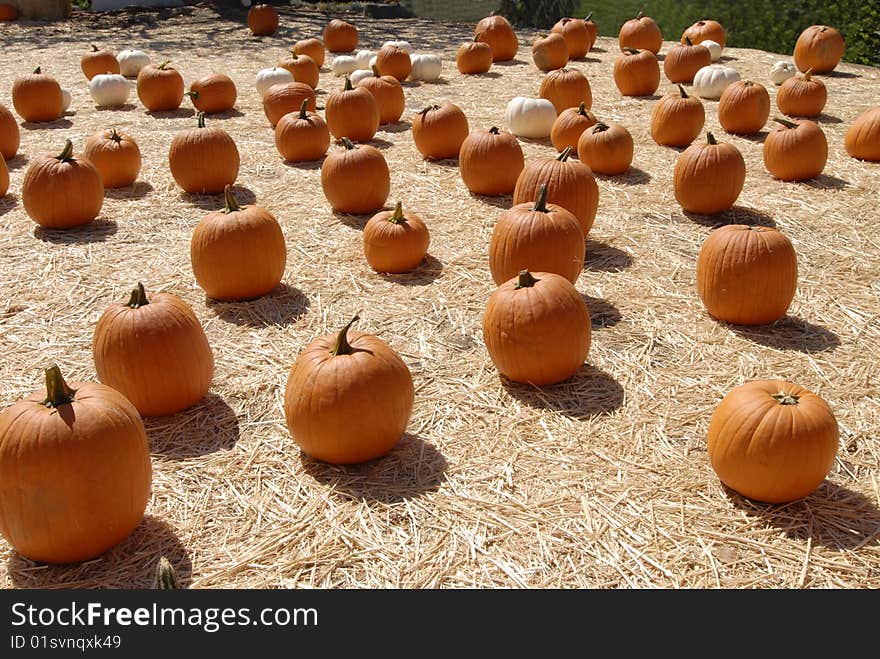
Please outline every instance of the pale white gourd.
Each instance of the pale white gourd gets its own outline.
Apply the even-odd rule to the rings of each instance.
[[[362,70],[370,70],[370,59],[377,55],[375,51],[363,49],[365,50],[360,50],[356,53],[355,57],[357,65],[357,69]]]
[[[409,54],[412,54],[413,49],[410,43],[404,40],[393,40],[387,41],[383,44],[383,47],[389,46],[393,46],[403,50]]]
[[[741,79],[739,74],[735,69],[724,65],[715,64],[703,67],[696,72],[693,82],[693,91],[697,96],[708,99],[719,99],[726,87]]]
[[[61,90],[62,96],[62,111],[65,112],[67,111],[71,104],[72,100],[71,94],[67,90],[63,89]]]
[[[358,64],[356,58],[351,56],[341,55],[334,58],[331,64],[331,70],[335,76],[342,76],[350,74],[358,69]]]
[[[117,60],[119,63],[121,76],[130,77],[136,77],[142,68],[150,63],[150,58],[144,51],[135,49],[127,49],[117,53]]]
[[[439,79],[442,71],[442,61],[439,55],[432,54],[415,54],[410,57],[412,65],[412,69],[409,80],[432,81]]]
[[[541,98],[532,98],[517,96],[508,103],[505,115],[506,122],[511,132],[517,136],[529,138],[543,138],[549,136],[557,115],[554,105],[549,100]]]
[[[797,69],[794,63],[790,61],[777,61],[771,66],[770,73],[770,79],[777,86],[782,84],[786,80],[796,75],[797,73]]]
[[[257,90],[261,97],[265,96],[269,88],[276,84],[281,84],[295,81],[291,72],[284,68],[278,67],[273,67],[260,70],[257,74],[255,82]]]
[[[377,60],[377,55],[375,55],[369,59],[369,68],[371,71],[373,67],[376,66]]]
[[[98,107],[116,107],[124,105],[128,99],[130,94],[131,88],[129,81],[120,74],[108,74],[96,74],[89,83],[89,91],[95,103]]]
[[[723,52],[723,47],[717,42],[713,40],[704,40],[699,42],[699,44],[704,46],[709,50],[712,62],[717,61],[721,56]]]
[[[348,76],[352,85],[352,86],[356,86],[361,80],[375,76],[371,70],[358,69],[352,73]]]

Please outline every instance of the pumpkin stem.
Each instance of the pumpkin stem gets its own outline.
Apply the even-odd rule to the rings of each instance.
[[[341,140],[346,150],[352,150],[356,148],[356,147],[352,141],[348,138],[344,136]]]
[[[492,126],[489,130],[488,132],[491,134],[496,135],[498,135],[500,131],[499,130],[496,126]]]
[[[718,143],[714,136],[711,132],[707,132],[707,140],[708,144],[713,145],[717,145]]]
[[[557,160],[562,162],[566,162],[573,150],[570,145],[564,149],[556,159]]]
[[[98,49],[94,44],[90,44],[90,48],[92,49],[92,52],[97,52],[98,50]]]
[[[374,77],[381,77],[381,75],[378,69],[378,67],[374,64],[371,68]]]
[[[808,82],[811,80],[813,69],[811,68],[806,71],[802,77],[802,81]]]
[[[395,224],[399,224],[405,221],[404,214],[402,208],[402,202],[398,201],[395,207],[393,214],[389,217],[388,221]]]
[[[546,206],[547,190],[547,184],[543,182],[540,186],[538,196],[532,209],[533,212],[541,212],[545,213],[549,212]]]
[[[351,81],[349,77],[350,76],[345,76],[345,80],[344,84],[343,91],[350,91],[353,89]]]
[[[800,399],[795,395],[781,391],[778,393],[771,396],[781,405],[797,405]]]
[[[39,66],[34,69],[33,74],[40,75],[41,73],[41,67]]]
[[[73,147],[71,139],[67,139],[64,147],[62,151],[56,158],[58,160],[62,162],[68,162],[73,160]]]
[[[691,40],[688,36],[685,36],[685,41],[687,46],[693,46],[693,44]]]
[[[205,113],[203,112],[199,112],[198,115],[198,127],[201,128],[205,128]]]
[[[241,210],[232,192],[231,187],[228,183],[224,189],[225,201],[226,205],[223,211],[226,214],[234,212]]]
[[[69,387],[62,375],[59,367],[55,363],[45,370],[45,378],[47,395],[42,404],[50,408],[56,408],[74,401],[75,390]]]
[[[436,110],[440,108],[440,106],[435,104],[436,105],[427,106],[417,114],[424,116],[431,110]]]
[[[133,290],[129,301],[126,306],[133,309],[137,309],[150,303],[147,298],[143,284],[138,281],[137,287]]]
[[[688,95],[685,90],[681,84],[678,84],[678,88],[680,92],[681,98],[688,98]]]
[[[161,70],[165,70],[170,63],[170,60],[163,61],[157,68]]]
[[[309,98],[305,98],[302,103],[300,108],[299,115],[299,119],[307,119],[307,107]]]
[[[122,138],[119,134],[115,128],[114,127],[111,131],[109,138],[113,141],[118,144],[122,142]]]
[[[593,14],[593,13],[591,10],[586,17],[583,20],[586,22],[590,21]]]
[[[184,94],[184,95],[189,97],[194,100],[199,98],[199,91],[189,91]]]
[[[519,272],[518,279],[515,289],[516,290],[523,288],[532,287],[540,280],[537,279],[526,269]]]
[[[581,102],[576,113],[582,116],[588,116],[586,111],[585,102]]]
[[[599,122],[593,126],[592,129],[593,132],[603,132],[609,130],[609,126],[603,122]]]
[[[637,49],[630,47],[624,47],[624,52],[631,55],[635,55],[641,52]]]
[[[163,555],[159,560],[156,570],[156,589],[177,589],[176,573],[170,561]]]
[[[354,323],[359,320],[359,316],[355,315],[343,329],[339,332],[335,346],[331,353],[334,356],[351,354],[355,352],[355,349],[348,343],[347,336],[347,332]]]
[[[773,120],[774,121],[789,129],[794,129],[798,127],[798,124],[782,118],[780,117],[774,117]]]
[[[637,20],[642,18],[643,16],[643,11],[639,11],[636,17]]]

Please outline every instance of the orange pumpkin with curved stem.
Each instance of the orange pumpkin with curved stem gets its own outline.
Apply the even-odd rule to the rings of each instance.
[[[85,140],[83,152],[83,156],[93,163],[100,175],[104,188],[114,188],[132,185],[136,180],[141,168],[142,162],[140,149],[132,137],[115,129],[111,129],[97,132]]]
[[[549,100],[553,103],[558,115],[568,108],[576,108],[582,104],[588,109],[592,106],[592,96],[590,84],[586,77],[580,70],[563,68],[547,72],[541,83],[539,91],[539,97]]]
[[[120,74],[120,66],[115,54],[108,50],[100,50],[94,45],[90,45],[91,50],[81,56],[81,68],[86,77],[90,80],[96,75],[109,73],[114,74]]]
[[[392,76],[380,75],[378,68],[373,66],[373,76],[362,79],[358,82],[357,86],[365,89],[372,94],[378,105],[380,125],[397,122],[402,115],[405,108],[405,98],[403,89],[398,79]]]
[[[606,175],[614,175],[621,174],[627,171],[631,165],[634,153],[634,144],[632,136],[624,126],[614,123],[607,124],[600,122],[583,131],[578,141],[577,150],[579,160],[590,168],[594,172]]]
[[[474,31],[475,40],[487,43],[491,48],[493,62],[513,60],[518,51],[518,39],[512,26],[505,17],[495,14],[482,18],[477,24]]]
[[[445,100],[441,105],[434,105],[426,107],[415,116],[412,123],[413,139],[418,150],[424,158],[435,159],[454,158],[458,157],[461,146],[469,133],[469,125],[466,117],[459,107]]]
[[[775,177],[784,181],[802,181],[814,178],[821,174],[827,161],[828,149],[827,139],[819,125],[809,120],[789,121],[779,118],[773,119],[779,126],[768,134],[763,144],[763,155],[765,167]]]
[[[731,390],[716,408],[710,420],[707,439],[708,456],[713,469],[723,483],[745,497],[773,504],[787,503],[806,497],[821,485],[834,465],[839,443],[839,427],[832,410],[825,400],[807,389],[786,381],[751,381]]]
[[[307,345],[296,359],[289,373],[285,390],[284,409],[288,430],[303,452],[319,460],[335,464],[354,464],[377,458],[389,452],[398,442],[406,429],[414,402],[414,388],[410,371],[396,351],[376,336],[349,330],[360,317],[356,316],[337,334],[327,334],[317,338]]]
[[[845,51],[845,42],[839,31],[832,27],[823,25],[814,25],[807,28],[799,35],[794,48],[794,63],[800,71],[812,70],[816,74],[828,73],[834,70],[839,63]]]
[[[309,56],[304,54],[299,54],[291,49],[291,54],[285,59],[278,62],[277,67],[286,69],[293,75],[294,81],[306,84],[315,90],[319,83],[319,67],[315,61]]]
[[[292,48],[292,53],[300,55],[306,55],[312,59],[319,68],[323,67],[326,54],[324,45],[319,39],[313,38],[309,38],[295,42]]]
[[[423,261],[430,243],[429,231],[420,217],[412,212],[404,212],[400,201],[393,211],[381,211],[370,218],[363,230],[363,246],[365,258],[372,269],[380,273],[403,273],[412,271]]]
[[[549,71],[564,68],[568,62],[569,58],[568,48],[565,39],[557,33],[552,33],[545,35],[540,35],[533,40],[531,47],[533,61],[536,67],[543,71]]]
[[[177,183],[185,192],[202,194],[222,192],[226,186],[234,183],[239,172],[240,156],[235,142],[225,130],[214,126],[206,127],[204,113],[199,113],[197,127],[178,132],[171,141],[169,152],[169,166],[173,177]]]
[[[278,152],[286,161],[293,162],[315,161],[323,157],[330,145],[330,134],[329,129],[324,121],[318,114],[307,111],[308,99],[303,99],[299,113],[289,113],[280,118],[275,128],[275,142]]]
[[[18,77],[14,81],[12,91],[12,99],[15,110],[26,122],[51,122],[60,118],[63,112],[63,98],[60,86],[56,79],[43,73],[38,66],[33,73]]]
[[[567,279],[553,273],[523,270],[517,276],[501,284],[490,297],[485,308],[482,324],[484,342],[493,363],[500,373],[512,381],[540,386],[550,385],[566,380],[578,372],[588,356],[591,340],[591,321],[589,311],[583,297]]]
[[[703,41],[708,40],[714,41],[724,48],[726,44],[726,32],[724,28],[718,21],[708,19],[695,22],[683,32],[681,39],[681,43],[685,43],[688,39],[694,44],[698,44]]]
[[[854,158],[875,162],[880,161],[880,106],[876,106],[865,111],[853,122],[847,130],[845,137],[845,147],[848,154]]]
[[[323,32],[323,41],[324,45],[331,53],[348,52],[354,51],[357,47],[358,43],[358,29],[352,24],[340,19],[333,19],[328,22]]]
[[[712,65],[711,52],[704,46],[692,43],[686,36],[682,44],[674,44],[665,55],[663,66],[664,73],[669,81],[675,83],[685,82],[692,83],[695,75],[702,67]]]
[[[456,59],[456,65],[460,73],[465,74],[480,74],[488,72],[493,64],[491,47],[486,43],[480,41],[474,40],[474,41],[464,43],[458,48]]]
[[[105,385],[89,382],[66,383],[58,367],[53,365],[45,371],[46,387],[7,408],[0,416],[0,532],[18,553],[34,561],[50,563],[71,563],[95,558],[125,539],[141,522],[150,496],[152,469],[145,427],[135,407],[119,392]]]
[[[660,81],[660,71],[659,64],[656,58],[650,51],[625,48],[615,61],[613,67],[613,75],[615,84],[622,95],[627,96],[650,96],[658,89]]]
[[[329,93],[325,103],[325,119],[332,134],[338,139],[346,137],[355,142],[368,142],[373,138],[380,124],[380,113],[378,104],[375,98],[366,88],[358,87],[352,87],[350,79],[346,76],[343,90]]]
[[[387,162],[379,150],[369,145],[356,145],[346,137],[342,137],[343,148],[329,153],[323,162],[321,168],[321,181],[324,194],[334,211],[358,214],[372,213],[382,208],[390,192],[390,173]]]
[[[758,133],[766,124],[770,111],[770,98],[767,89],[759,83],[749,80],[739,80],[726,87],[719,100],[718,113],[719,122],[726,132],[734,134],[747,135]]]
[[[197,111],[208,114],[226,112],[232,110],[237,99],[237,91],[234,81],[225,74],[212,74],[195,81],[190,85],[190,89],[187,93]]]
[[[567,147],[571,147],[576,152],[578,141],[584,131],[598,122],[594,114],[588,111],[582,102],[578,108],[568,108],[562,111],[554,122],[550,135],[551,143],[560,153]]]
[[[289,82],[272,85],[263,98],[263,108],[266,116],[273,128],[283,116],[289,113],[298,111],[304,100],[307,104],[307,110],[316,112],[316,95],[314,89],[305,83],[297,82]]]
[[[137,77],[136,88],[139,99],[147,109],[154,112],[176,110],[180,105],[184,95],[184,82],[181,74],[166,61],[158,65],[148,64],[140,70]]]
[[[792,117],[816,117],[820,115],[827,101],[827,89],[823,82],[812,77],[812,71],[808,70],[803,76],[790,78],[783,82],[776,95],[777,108],[783,113]]]
[[[20,144],[20,130],[17,122],[12,114],[6,106],[0,104],[0,156],[6,160],[14,158],[18,151]]]
[[[566,17],[559,20],[552,28],[552,32],[560,34],[565,39],[568,50],[569,59],[582,59],[590,49],[595,38],[591,41],[589,29],[586,26],[585,21],[577,18]]]
[[[488,130],[478,129],[471,132],[462,144],[459,154],[459,169],[463,180],[470,193],[492,196],[511,194],[514,190],[517,179],[524,166],[524,157],[521,146],[515,136],[506,131],[501,131],[493,126]]]
[[[277,12],[273,6],[265,4],[257,4],[250,7],[247,16],[247,24],[254,36],[266,36],[274,34],[278,27],[279,21],[279,17]]]
[[[663,40],[661,31],[657,23],[653,18],[646,16],[640,11],[635,18],[627,20],[621,27],[619,34],[619,46],[621,50],[629,48],[649,51],[655,55],[661,50]]]
[[[718,143],[710,131],[706,141],[695,142],[680,155],[675,166],[673,176],[674,196],[684,211],[703,214],[713,214],[722,212],[731,208],[737,199],[743,187],[745,179],[745,163],[742,155],[736,147],[728,143]]]
[[[409,53],[405,50],[393,45],[389,45],[381,47],[377,53],[375,66],[378,70],[381,76],[389,76],[401,81],[406,80],[412,70],[412,65]]]
[[[652,111],[651,118],[651,136],[657,144],[665,146],[685,147],[691,144],[701,132],[705,122],[705,112],[703,104],[697,97],[689,96],[680,84],[678,90],[669,92],[659,100]]]

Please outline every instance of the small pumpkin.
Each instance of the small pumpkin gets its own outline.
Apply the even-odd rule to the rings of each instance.
[[[555,33],[559,33],[565,39],[568,50],[568,55],[569,59],[582,59],[590,49],[592,45],[589,32],[584,21],[576,18],[565,17],[555,23],[551,31]]]
[[[392,76],[400,82],[406,80],[409,76],[412,70],[412,65],[409,53],[402,49],[395,46],[384,46],[377,52],[376,59],[376,66],[381,76]]]
[[[518,140],[510,133],[493,126],[489,130],[479,129],[472,131],[462,144],[459,154],[459,169],[463,180],[470,193],[492,196],[511,194],[514,190],[517,179],[524,166],[524,155]]]
[[[303,452],[319,460],[335,464],[359,463],[385,455],[398,443],[408,424],[414,401],[414,387],[410,371],[397,352],[376,336],[349,330],[360,317],[356,316],[337,334],[328,334],[317,338],[307,345],[296,359],[289,373],[285,390],[284,409],[288,430]]]
[[[551,128],[550,139],[557,151],[562,152],[567,146],[576,151],[580,135],[588,128],[596,124],[598,120],[587,108],[583,102],[578,108],[567,108],[560,113]]]
[[[184,82],[181,74],[166,61],[159,65],[149,64],[142,68],[138,74],[136,88],[139,99],[147,109],[154,112],[175,110],[180,107],[184,94]]]
[[[432,105],[425,108],[414,116],[412,123],[413,140],[420,154],[427,159],[457,158],[462,144],[470,132],[467,119],[462,110],[456,105],[448,101],[444,101],[441,105]]]
[[[358,69],[350,74],[348,77],[353,87],[357,87],[360,82],[368,78],[373,77],[374,74],[372,70]]]
[[[848,154],[854,158],[862,160],[876,162],[880,161],[880,106],[875,106],[862,113],[848,128],[845,137],[845,147]]]
[[[715,41],[710,39],[707,39],[700,42],[700,44],[709,50],[712,62],[714,62],[720,59],[722,55],[723,51],[722,45]]]
[[[790,78],[797,75],[797,69],[793,62],[782,60],[774,62],[770,69],[770,78],[773,83],[778,86]]]
[[[465,74],[481,74],[489,71],[493,63],[491,47],[486,42],[477,41],[475,37],[474,41],[464,43],[458,48],[456,59],[456,65],[460,73]]]
[[[319,81],[319,67],[312,58],[307,55],[301,55],[291,51],[291,54],[285,59],[278,62],[277,66],[288,70],[292,75],[294,81],[306,84],[314,89],[317,88]]]
[[[4,197],[7,193],[9,188],[9,172],[6,163],[5,159],[0,158],[0,198]]]
[[[741,325],[759,325],[774,322],[785,315],[795,294],[797,283],[797,259],[793,246],[787,237],[778,230],[762,226],[726,225],[713,231],[702,245],[696,264],[697,292],[709,314],[721,321]]]
[[[228,112],[233,109],[237,98],[237,89],[234,81],[225,74],[217,73],[200,78],[192,83],[187,94],[197,111],[209,114]]]
[[[128,80],[120,74],[97,74],[89,81],[89,92],[97,107],[122,107],[127,101],[130,94],[130,86]]]
[[[26,212],[39,226],[52,229],[70,228],[87,224],[96,218],[103,205],[104,189],[99,171],[87,158],[74,158],[72,141],[68,139],[61,153],[56,156],[43,156],[32,161],[24,176],[21,193],[23,205]]]
[[[8,160],[14,158],[18,151],[20,144],[20,130],[17,121],[9,109],[0,103],[0,155],[3,159]]]
[[[583,269],[585,250],[584,234],[577,218],[569,211],[557,204],[547,204],[547,184],[542,182],[534,202],[519,203],[514,199],[514,206],[500,214],[494,228],[489,248],[489,262],[491,274],[496,285],[501,285],[525,267],[536,271],[551,272],[564,277],[572,283],[576,282]]]
[[[721,95],[718,108],[718,116],[721,126],[729,133],[743,135],[748,135],[757,133],[763,129],[769,117],[771,103],[767,89],[759,83],[749,80],[741,80],[729,85]]]
[[[649,51],[655,55],[661,50],[663,38],[659,26],[653,18],[646,16],[640,11],[636,17],[623,23],[619,32],[619,46],[622,51],[627,48]]]
[[[358,70],[366,70],[371,71],[371,66],[370,61],[377,55],[376,51],[365,49],[361,49],[355,54],[355,59]]]
[[[680,154],[675,166],[673,176],[673,187],[676,200],[685,211],[703,214],[716,214],[732,208],[742,189],[745,179],[745,163],[742,155],[733,144],[717,142],[713,134],[708,132],[706,141],[697,141]]]
[[[345,55],[339,55],[333,58],[331,65],[331,70],[334,75],[338,77],[346,76],[358,70],[358,63],[355,57]]]
[[[505,113],[505,120],[512,133],[518,136],[528,138],[545,138],[549,136],[557,116],[556,109],[549,100],[540,98],[532,98],[517,96],[509,101]]]
[[[552,385],[566,380],[578,372],[589,354],[591,339],[591,319],[586,303],[573,284],[563,277],[552,273],[522,270],[517,276],[501,284],[492,294],[487,302],[482,321],[483,339],[492,362],[500,373],[512,381],[540,386]]]
[[[664,72],[668,80],[673,83],[692,82],[697,71],[706,66],[712,65],[712,57],[710,51],[704,45],[692,43],[688,37],[684,37],[682,44],[674,44],[666,54],[663,65]]]
[[[224,129],[212,126],[206,127],[204,113],[199,113],[197,127],[183,130],[177,133],[172,140],[169,149],[169,165],[173,178],[185,192],[200,194],[222,192],[226,186],[234,183],[238,175],[240,163],[240,155],[234,140]]]
[[[792,502],[808,496],[823,482],[834,465],[839,443],[839,427],[832,410],[825,400],[803,387],[781,380],[750,381],[731,390],[714,410],[709,425],[707,440],[708,455],[712,468],[723,483],[743,496],[759,501],[776,504]]]
[[[408,41],[404,40],[397,39],[395,40],[391,40],[385,41],[382,45],[383,48],[390,47],[394,47],[403,50],[408,54],[412,54],[413,50],[412,46]]]
[[[120,392],[135,406],[142,416],[165,416],[186,409],[203,398],[210,388],[214,370],[213,354],[201,324],[191,308],[183,299],[171,293],[156,292],[148,299],[143,285],[139,282],[127,302],[114,302],[107,307],[97,322],[93,337],[93,354],[96,372],[100,381]]]
[[[0,21],[15,21],[18,17],[18,10],[16,6],[11,4],[6,3],[2,3],[0,6]]]
[[[724,28],[718,21],[707,19],[695,22],[682,33],[681,43],[685,43],[687,39],[694,44],[698,44],[704,41],[709,40],[716,41],[723,49],[726,44],[726,32]]]
[[[410,57],[412,70],[409,77],[410,80],[423,81],[434,81],[440,78],[442,71],[442,61],[439,55],[431,54],[412,54]]]
[[[90,45],[91,50],[81,56],[81,68],[88,80],[92,80],[97,74],[120,74],[120,66],[116,57],[111,51],[103,49],[99,49],[94,45]]]
[[[126,49],[119,52],[116,57],[119,64],[119,71],[123,76],[136,78],[141,69],[150,63],[150,57],[144,51],[136,49]]]
[[[277,220],[266,208],[258,205],[239,206],[228,184],[225,189],[225,208],[205,215],[194,228],[190,245],[191,266],[196,280],[208,297],[219,300],[249,300],[267,294],[280,284],[285,271],[287,252],[283,232]]]
[[[402,115],[405,108],[405,98],[403,88],[396,77],[385,75],[380,75],[378,68],[374,67],[372,76],[367,77],[358,82],[358,86],[367,90],[372,94],[378,106],[380,125],[397,122]]]
[[[518,39],[512,26],[505,17],[493,14],[480,20],[475,27],[474,36],[476,40],[487,43],[492,50],[492,58],[493,62],[513,60],[518,52]]]
[[[540,35],[533,40],[531,47],[533,61],[536,67],[543,71],[550,71],[563,68],[568,63],[569,57],[568,48],[565,40],[559,33],[552,33],[545,35]]]
[[[308,38],[295,42],[292,48],[293,53],[300,55],[307,55],[316,63],[320,70],[323,66],[325,61],[326,53],[324,45],[318,38]]]
[[[256,75],[255,80],[255,86],[262,99],[268,92],[270,88],[278,84],[283,84],[291,82],[295,82],[293,75],[288,69],[278,66],[261,69]]]
[[[828,149],[827,139],[819,124],[805,119],[794,122],[779,118],[773,119],[779,126],[769,132],[763,144],[763,155],[765,167],[775,177],[783,181],[803,181],[818,177],[822,172],[827,161]]]
[[[247,23],[251,33],[255,36],[266,36],[274,34],[278,27],[279,23],[279,16],[276,10],[272,5],[262,4],[257,4],[250,7],[247,16]]]
[[[152,469],[146,431],[137,410],[121,393],[107,386],[91,382],[65,382],[58,365],[45,370],[46,387],[7,408],[0,416],[0,532],[18,553],[34,561],[62,564],[93,559],[125,539],[141,522],[150,496]]]
[[[583,104],[588,110],[592,104],[592,95],[589,81],[583,73],[576,69],[561,68],[547,73],[540,84],[539,97],[548,99],[552,102],[558,115],[568,108],[576,108]]]
[[[28,122],[51,122],[60,118],[63,111],[63,103],[62,92],[59,84],[55,78],[42,73],[41,68],[37,67],[32,74],[17,77],[13,83],[12,94],[13,105],[18,115]]]
[[[387,162],[379,150],[369,145],[356,145],[346,137],[342,137],[343,148],[329,153],[323,162],[321,168],[321,183],[324,194],[334,211],[358,214],[373,213],[382,208],[390,192],[390,173]]]
[[[379,107],[374,96],[367,88],[361,87],[352,88],[350,79],[346,78],[342,91],[331,92],[328,96],[325,103],[325,120],[333,136],[339,139],[346,137],[355,142],[368,142],[373,138],[380,124],[381,117]]]
[[[631,165],[634,154],[634,143],[630,132],[621,124],[600,122],[583,131],[578,141],[577,150],[579,160],[586,165],[594,172],[606,175],[617,175],[626,172]]]
[[[794,48],[794,61],[798,69],[805,72],[809,70],[816,74],[828,73],[834,70],[839,63],[845,51],[845,43],[843,37],[837,29],[824,25],[814,25],[807,28],[799,35]]]
[[[266,116],[273,128],[283,116],[289,113],[298,111],[303,101],[307,101],[307,109],[314,112],[316,108],[316,95],[314,89],[305,83],[289,82],[272,86],[263,97],[263,108]]]
[[[118,131],[114,129],[100,131],[87,138],[84,144],[83,156],[93,163],[100,175],[104,188],[116,188],[132,185],[136,180],[141,168],[142,162],[140,149],[134,139],[125,133]]]
[[[727,87],[740,79],[739,73],[731,67],[714,64],[699,69],[694,76],[692,90],[696,95],[706,99],[719,99],[723,92]]]
[[[664,146],[685,147],[691,144],[701,132],[705,122],[705,111],[702,103],[698,98],[688,95],[682,86],[678,85],[677,91],[672,91],[663,96],[653,108],[651,116],[651,136],[657,144]]]
[[[357,50],[358,40],[358,30],[354,25],[346,21],[339,19],[332,19],[325,27],[323,33],[323,41],[324,45],[331,53],[346,52],[351,52]]]
[[[627,96],[650,96],[658,89],[660,81],[660,69],[659,64],[654,54],[647,50],[637,50],[626,47],[616,59],[613,66],[613,75],[615,84],[622,95]]]
[[[412,212],[403,213],[402,203],[398,202],[393,211],[381,211],[372,216],[365,226],[363,232],[363,246],[365,258],[372,269],[380,273],[405,273],[414,270],[424,259],[430,243],[429,231],[420,217]]]
[[[793,77],[783,82],[776,96],[776,103],[778,108],[782,113],[792,117],[816,117],[820,115],[827,101],[827,89],[823,82],[812,77],[812,72],[809,70],[799,77]]]
[[[288,113],[281,117],[275,127],[275,143],[278,151],[285,161],[294,162],[314,161],[322,158],[328,149],[330,142],[330,134],[329,129],[324,120],[316,113],[307,111],[308,99],[304,99],[298,113]]]

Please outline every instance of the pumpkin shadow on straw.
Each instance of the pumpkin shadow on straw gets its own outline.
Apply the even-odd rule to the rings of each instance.
[[[312,161],[301,161],[297,162],[291,161],[283,161],[283,164],[288,167],[305,171],[312,170],[320,170],[325,159],[322,157],[321,159]]]
[[[346,498],[371,502],[394,503],[412,499],[437,490],[446,479],[447,461],[441,452],[430,443],[415,435],[406,432],[392,450],[384,456],[367,462],[351,465],[335,465],[319,461],[300,451],[300,460],[305,472],[338,494]]]
[[[706,227],[716,228],[723,225],[734,224],[739,224],[753,226],[764,226],[773,228],[777,226],[775,220],[768,214],[755,209],[737,205],[726,211],[712,215],[705,215],[682,210],[682,214],[691,221]]]
[[[575,62],[582,63],[601,63],[602,59],[586,56],[581,58],[574,60]]]
[[[177,108],[177,109],[165,111],[156,111],[146,110],[145,114],[151,117],[161,119],[186,118],[195,116],[195,110],[192,108]]]
[[[34,236],[41,241],[56,244],[68,244],[104,242],[118,231],[118,225],[113,221],[99,218],[81,226],[67,229],[50,229],[38,226],[34,230]]]
[[[154,187],[147,181],[135,181],[132,185],[115,188],[104,188],[105,198],[112,199],[139,199],[144,197],[154,191]]]
[[[493,66],[506,66],[527,65],[528,62],[518,59],[511,59],[513,60],[499,61],[493,62]]]
[[[62,118],[51,122],[21,122],[20,125],[23,129],[30,130],[63,129],[71,128],[73,124],[71,120]]]
[[[590,315],[592,330],[598,330],[616,325],[622,318],[620,312],[616,306],[610,302],[602,298],[597,298],[584,294],[580,295],[586,304]]]
[[[393,133],[403,133],[411,130],[412,126],[411,122],[406,120],[397,120],[399,121],[381,125],[378,130],[378,132]]]
[[[208,393],[204,398],[188,408],[178,413],[160,417],[144,417],[143,421],[147,432],[151,453],[158,454],[171,458],[182,459],[206,455],[219,451],[233,449],[239,438],[239,426],[237,416],[230,406],[218,395]]]
[[[837,349],[841,343],[840,337],[835,333],[823,327],[793,316],[786,316],[772,324],[757,326],[750,326],[727,324],[729,328],[738,335],[755,343],[782,350],[793,350],[805,353],[814,353]]]
[[[156,565],[161,556],[166,556],[176,570],[178,588],[187,588],[191,582],[192,566],[187,550],[172,527],[157,517],[148,514],[128,537],[99,557],[85,562],[59,565],[51,565],[32,561],[13,552],[7,563],[8,574],[16,587],[26,589],[151,589],[155,587],[155,575]]]
[[[819,116],[814,118],[817,123],[824,124],[838,124],[843,123],[843,120],[837,116],[829,115],[823,112]]]
[[[234,324],[254,327],[281,326],[291,324],[305,314],[310,305],[309,299],[298,289],[282,282],[278,287],[261,297],[247,301],[223,301],[206,298],[205,304],[220,318]]]
[[[236,118],[245,116],[245,114],[236,108],[231,108],[233,109],[218,113],[212,113],[206,116],[209,119],[221,119]]]
[[[840,190],[845,188],[851,184],[849,182],[834,176],[822,174],[812,179],[805,181],[799,183],[803,185],[817,189],[829,189]]]
[[[574,376],[558,384],[542,387],[514,382],[500,375],[502,385],[509,394],[523,403],[535,408],[556,411],[576,420],[583,420],[610,413],[621,407],[624,401],[624,391],[622,385],[609,374],[585,363]]]
[[[835,70],[828,73],[822,74],[820,75],[836,78],[859,78],[864,77],[858,73],[848,72]]]
[[[225,208],[225,193],[222,192],[214,194],[203,194],[189,193],[181,191],[180,196],[181,199],[188,202],[197,207],[207,211],[216,211]],[[231,185],[230,189],[237,203],[241,206],[249,205],[256,203],[257,198],[255,193],[248,188],[238,185]]]
[[[93,110],[97,112],[127,112],[132,111],[137,109],[136,105],[129,103],[127,103],[120,106],[93,106]]]
[[[367,144],[377,149],[381,150],[385,150],[390,148],[394,146],[394,143],[383,139],[375,138],[366,143]]]
[[[417,268],[409,272],[396,274],[388,273],[377,273],[380,277],[389,282],[405,286],[418,286],[427,285],[432,283],[441,276],[443,269],[443,264],[441,261],[430,254],[426,254],[426,256]]]
[[[762,130],[758,132],[753,134],[740,134],[735,136],[747,140],[751,142],[758,143],[763,143],[766,139],[769,132],[765,130]]]
[[[614,175],[607,175],[594,172],[595,178],[600,181],[606,181],[629,185],[639,185],[648,183],[652,179],[651,175],[647,172],[638,168],[630,166],[625,173]]]
[[[873,501],[866,496],[830,481],[826,479],[815,491],[806,498],[786,504],[769,504],[749,499],[723,485],[726,495],[733,505],[748,515],[783,531],[788,538],[805,541],[810,538],[813,544],[818,544],[833,550],[854,550],[880,544],[880,510]]]
[[[512,194],[494,196],[490,196],[473,193],[469,193],[471,198],[484,204],[506,210],[511,208],[513,205],[513,198]]]
[[[20,153],[14,157],[6,161],[7,169],[11,171],[18,169],[23,166],[27,164],[29,161],[28,157]]]
[[[633,262],[632,257],[626,252],[605,243],[588,238],[586,244],[586,250],[584,264],[584,271],[605,272],[619,272],[630,267]]]
[[[552,143],[549,136],[544,138],[530,138],[519,136],[516,137],[521,143],[536,145],[549,147],[553,147]],[[554,149],[555,152],[555,146]]]
[[[13,193],[8,193],[0,199],[0,216],[4,215],[13,209],[17,206],[18,197]]]

